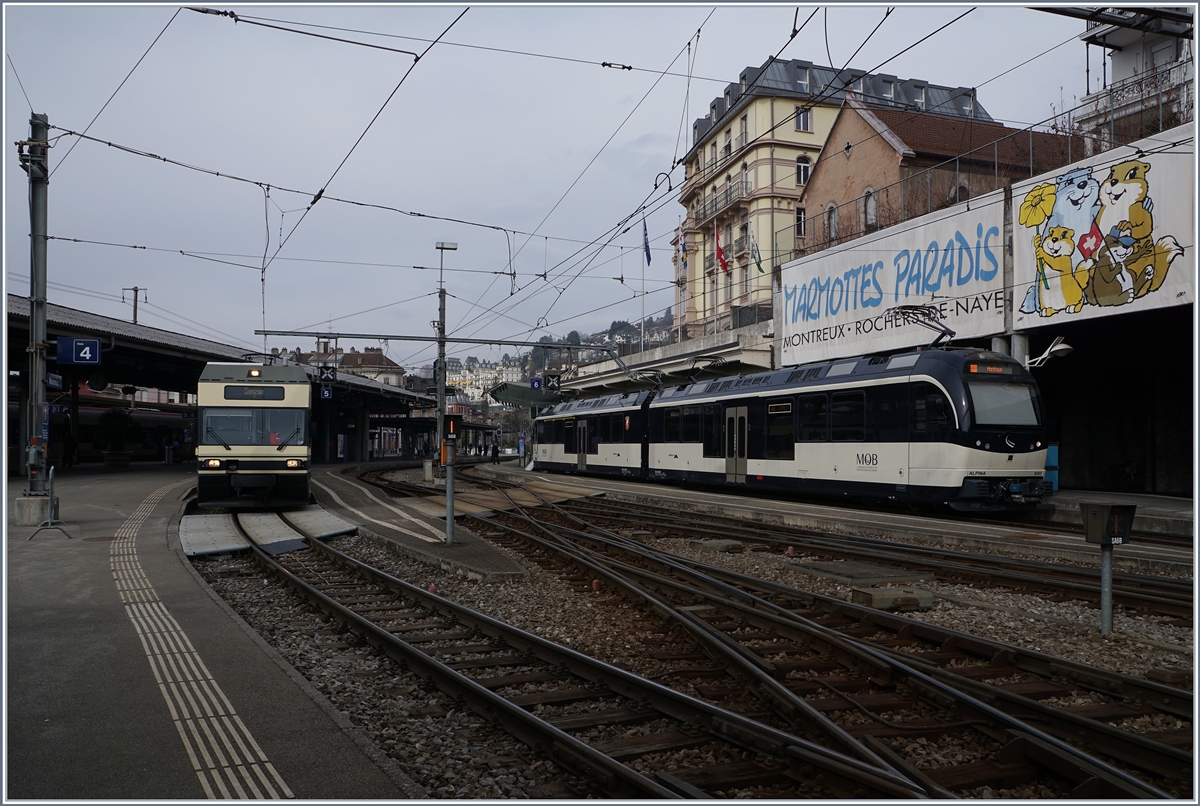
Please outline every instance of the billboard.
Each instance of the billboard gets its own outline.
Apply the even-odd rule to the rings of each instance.
[[[1003,250],[1004,197],[1000,190],[945,211],[936,212],[789,263],[782,268],[779,318],[782,366],[929,344],[936,334],[899,313],[898,306],[924,305],[935,308],[942,322],[961,339],[999,334],[1005,332]]]
[[[1189,124],[1081,161],[1060,170],[1013,186],[1014,270],[1014,330],[1021,330],[1194,302],[1195,255],[1184,255],[1192,247],[1195,210],[1194,127]]]

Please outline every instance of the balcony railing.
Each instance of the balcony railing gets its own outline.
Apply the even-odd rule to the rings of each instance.
[[[693,221],[698,225],[727,207],[734,202],[748,195],[750,188],[748,187],[749,183],[739,180],[719,189],[715,196],[711,196],[698,208]]]

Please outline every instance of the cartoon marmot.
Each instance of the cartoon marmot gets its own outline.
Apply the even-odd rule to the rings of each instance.
[[[1134,299],[1160,288],[1172,261],[1184,252],[1173,236],[1162,237],[1156,245],[1153,241],[1153,203],[1149,196],[1149,185],[1146,176],[1151,167],[1148,163],[1137,160],[1129,160],[1113,166],[1100,188],[1100,208],[1095,220],[1101,232],[1106,233],[1104,251],[1111,250],[1113,244],[1129,238],[1133,241],[1131,251],[1123,263],[1132,280]],[[1094,258],[1097,263],[1105,257],[1098,253]]]
[[[1039,266],[1039,274],[1036,284],[1038,313],[1044,317],[1050,317],[1063,309],[1074,314],[1082,308],[1084,301],[1083,287],[1087,284],[1088,272],[1081,262],[1079,269],[1072,266],[1072,257],[1075,250],[1074,231],[1064,227],[1049,227],[1045,236],[1035,235],[1034,247]]]
[[[1100,306],[1117,306],[1126,304],[1134,300],[1134,281],[1127,267],[1135,253],[1135,239],[1114,228],[1109,236],[1105,238],[1104,248],[1100,249],[1095,260],[1085,261],[1084,265],[1091,269],[1089,281],[1085,288],[1085,298],[1089,304]]]

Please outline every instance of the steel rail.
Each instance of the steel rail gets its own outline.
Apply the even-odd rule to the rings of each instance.
[[[446,600],[364,564],[318,541],[309,540],[310,546],[398,594],[531,655],[652,708],[669,717],[705,730],[714,738],[779,757],[793,757],[842,779],[846,788],[881,797],[923,797],[924,793],[903,777],[688,696]],[[680,797],[679,793],[651,780],[497,695],[307,584],[257,547],[254,555],[306,597],[335,614],[377,648],[431,680],[451,696],[462,697],[475,712],[500,723],[522,741],[547,753],[565,767],[585,773],[615,797]]]
[[[409,644],[320,591],[277,562],[274,558],[252,543],[253,554],[259,562],[286,582],[291,588],[346,625],[392,659],[434,683],[443,692],[466,703],[473,711],[488,720],[498,722],[511,734],[529,746],[547,754],[563,767],[597,782],[606,793],[612,797],[655,798],[676,798],[680,795],[601,753],[567,733],[547,723]],[[309,539],[310,546],[324,546],[320,542]],[[408,584],[393,580],[403,586]]]
[[[761,530],[742,525],[730,527],[738,530],[708,528],[703,530],[715,537],[741,539],[770,545],[799,546],[807,552],[836,557],[891,562],[910,568],[934,571],[941,581],[952,583],[947,572],[952,571],[977,579],[983,577],[1010,582],[1026,589],[1063,591],[1077,598],[1098,602],[1100,598],[1098,569],[1078,568],[1015,558],[1000,558],[975,553],[952,551],[861,537],[840,536],[803,531],[790,535],[780,533],[777,529]],[[1139,607],[1177,617],[1190,617],[1193,613],[1192,587],[1188,582],[1137,575],[1114,573],[1114,602],[1129,607]],[[571,510],[597,512],[600,517],[612,517],[593,501],[586,504],[572,504]],[[655,520],[668,521],[665,527],[678,532],[686,522],[661,516]],[[637,523],[637,516],[627,516],[626,521]],[[646,528],[646,517],[641,517],[641,527]]]
[[[1044,765],[1048,758],[1070,767],[1080,781],[1091,780],[1094,785],[1116,797],[1169,797],[1167,794],[1117,768],[1087,754],[1053,736],[1012,717],[1008,714],[917,669],[878,651],[868,644],[853,642],[861,649],[892,665],[894,669],[928,689],[958,702],[988,721],[1002,726],[1007,733],[1024,739],[1027,746],[1038,748],[1039,753],[1026,755]],[[765,600],[759,600],[763,609],[778,611],[782,617],[793,620],[815,635],[824,634],[829,641],[836,643],[851,640],[833,630],[805,619]],[[610,538],[573,530],[577,538],[648,556],[642,552],[645,546],[609,532]],[[734,600],[753,595],[716,581],[717,586],[725,587]],[[658,555],[656,560],[678,572],[681,565]],[[622,567],[623,572],[629,573],[628,567]]]

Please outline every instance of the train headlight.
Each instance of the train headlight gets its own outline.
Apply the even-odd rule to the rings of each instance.
[[[286,462],[286,467],[289,469],[293,469],[300,468],[302,464],[302,461],[298,459],[287,459]]]
[[[207,459],[204,463],[204,467],[212,469],[219,468],[221,465],[221,460],[217,459]]]

